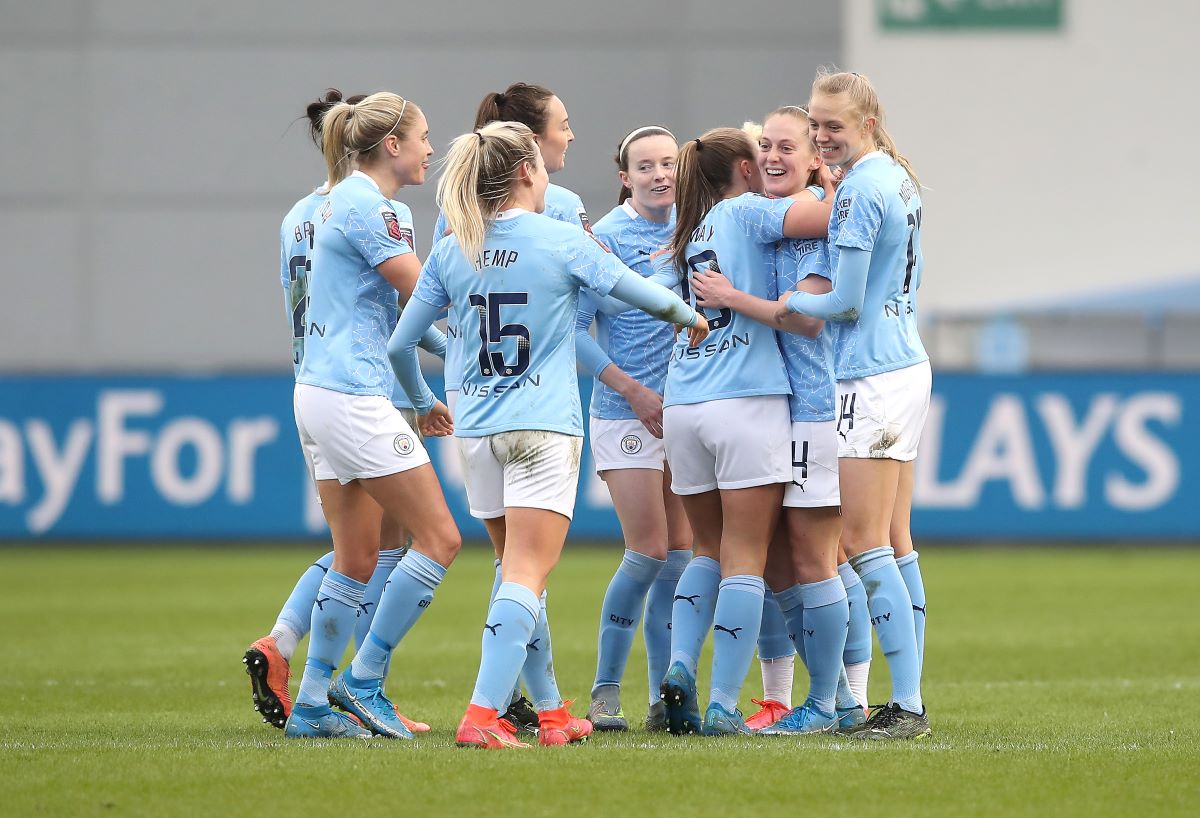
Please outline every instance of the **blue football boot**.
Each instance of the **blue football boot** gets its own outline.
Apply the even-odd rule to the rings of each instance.
[[[382,680],[358,683],[344,671],[333,680],[329,690],[330,703],[354,715],[373,733],[387,738],[402,739],[413,739],[413,734],[398,716],[395,707],[383,692]],[[354,682],[363,686],[352,686],[350,682]]]
[[[705,714],[702,729],[703,736],[749,735],[753,732],[746,726],[741,711],[737,710],[731,713],[716,703],[710,703]]]
[[[856,730],[866,723],[866,714],[862,706],[856,706],[848,708],[837,708],[838,725],[835,731],[840,734],[847,734]]]
[[[795,708],[774,724],[759,731],[760,735],[781,735],[790,736],[831,733],[838,728],[839,724],[838,716],[824,713],[817,708],[811,700],[807,700],[802,706]]]
[[[666,706],[667,729],[669,733],[676,735],[695,734],[701,732],[701,719],[698,704],[698,696],[694,677],[681,662],[675,662],[669,669],[660,688],[662,699]]]
[[[289,738],[343,738],[374,739],[373,734],[358,723],[349,715],[336,712],[327,706],[312,706],[296,705],[286,722],[284,729],[284,735]]]

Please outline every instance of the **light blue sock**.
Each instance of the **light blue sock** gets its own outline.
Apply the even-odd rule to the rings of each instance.
[[[799,583],[774,595],[778,603],[788,628],[789,635],[801,663],[807,667],[804,639],[804,609]]]
[[[648,594],[643,628],[647,657],[649,704],[660,702],[660,686],[669,666],[671,651],[671,619],[674,597],[679,579],[692,557],[692,550],[668,551],[666,562],[651,586]]]
[[[822,713],[833,716],[839,679],[843,672],[842,657],[847,633],[848,609],[845,590],[840,578],[836,576],[825,580],[799,586],[804,609],[804,624],[803,635],[810,685],[808,697]]]
[[[664,565],[666,560],[660,560],[626,549],[623,558],[608,587],[602,604],[599,630],[597,668],[593,690],[603,685],[620,685],[632,643],[651,585]]]
[[[483,631],[481,665],[471,700],[473,704],[503,712],[508,707],[510,695],[526,658],[526,650],[540,611],[539,599],[532,590],[516,583],[508,582],[500,585],[490,606]]]
[[[735,575],[721,580],[714,616],[713,634],[714,644],[710,701],[718,704],[730,712],[736,710],[742,684],[747,674],[757,644],[762,614],[765,585],[762,577],[747,575]]]
[[[671,649],[670,665],[681,661],[694,677],[696,673],[701,648],[713,624],[713,618],[721,579],[719,562],[708,557],[700,556],[692,559],[679,578],[673,599]]]
[[[367,585],[330,569],[325,575],[317,591],[312,614],[312,624],[308,655],[296,704],[307,706],[328,706],[328,690],[332,674],[352,636],[355,623]]]
[[[535,710],[540,712],[561,707],[562,701],[554,673],[552,647],[546,604],[546,591],[542,591],[539,602],[539,614],[527,646],[526,660],[520,672],[520,676]]]
[[[502,561],[499,559],[494,559],[494,579],[489,596],[489,609],[496,596],[498,590],[502,583]],[[514,683],[514,687],[510,695],[509,703],[515,703],[521,697],[519,683]],[[503,715],[503,708],[501,711]]]
[[[890,546],[884,546],[863,552],[849,561],[859,575],[865,588],[873,625],[888,663],[892,679],[892,700],[906,710],[920,714],[923,710],[920,688],[920,668],[911,600]]]
[[[758,639],[758,655],[761,660],[773,660],[792,656],[795,651],[789,636],[788,626],[774,594],[768,589],[765,593],[762,614],[762,622]]]
[[[311,621],[313,604],[322,580],[332,565],[334,554],[330,551],[317,560],[302,574],[282,608],[270,635],[276,640],[277,647],[286,660],[290,660],[298,643],[308,632]]]
[[[914,550],[907,555],[895,560],[908,590],[914,613],[914,623],[918,654],[919,668],[923,668],[923,661],[926,619],[926,599],[922,576],[918,562],[918,552]]]
[[[360,649],[374,619],[382,595],[388,584],[391,573],[403,555],[405,549],[389,549],[380,551],[376,567],[367,585],[361,611],[355,626],[354,637],[356,650]]]
[[[394,569],[386,591],[383,595],[368,635],[352,662],[351,673],[359,682],[385,678],[392,652],[431,603],[437,586],[446,575],[446,568],[423,554],[410,550]]]
[[[859,576],[848,562],[838,565],[838,571],[847,595],[849,610],[849,624],[846,645],[843,655],[844,665],[854,665],[870,661],[872,652],[871,624],[866,593]]]

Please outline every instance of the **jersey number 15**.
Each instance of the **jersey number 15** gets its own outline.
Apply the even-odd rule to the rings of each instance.
[[[480,345],[477,358],[481,376],[519,376],[528,369],[530,358],[531,335],[528,326],[515,323],[504,324],[501,318],[501,308],[508,305],[528,305],[528,293],[511,293],[499,292],[485,295],[471,294],[468,301],[477,311],[479,318],[479,333]],[[491,351],[491,347],[509,337],[516,338],[517,358],[516,363],[505,361],[503,351]]]

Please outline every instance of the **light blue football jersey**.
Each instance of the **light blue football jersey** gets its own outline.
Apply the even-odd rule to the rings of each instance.
[[[438,309],[451,304],[456,324],[461,328],[463,352],[459,361],[459,395],[455,409],[455,435],[477,437],[520,429],[544,430],[579,436],[584,434],[575,363],[574,324],[580,287],[588,287],[605,296],[628,269],[614,255],[606,253],[577,227],[538,214],[516,210],[497,220],[488,231],[482,253],[474,265],[464,257],[454,236],[444,238],[435,247],[423,269],[414,297]]]
[[[666,374],[674,338],[673,327],[637,309],[614,315],[596,312],[595,304],[584,291],[580,297],[580,313],[577,317],[577,327],[587,327],[595,319],[597,342],[615,365],[643,385],[661,394],[665,391]],[[674,211],[667,223],[656,223],[641,217],[627,200],[599,220],[594,227],[594,232],[626,266],[647,278],[656,271],[650,259],[651,254],[670,245],[675,227]],[[636,418],[636,414],[624,398],[597,378],[594,383],[589,413],[594,417],[611,420]]]
[[[863,308],[856,322],[830,322],[825,326],[832,331],[836,377],[840,380],[858,378],[907,367],[929,359],[918,334],[915,293],[920,284],[923,265],[920,237],[921,199],[917,186],[898,163],[879,151],[859,159],[845,176],[837,189],[829,227],[830,262],[835,284],[841,248],[855,248],[871,252]]]
[[[392,396],[395,379],[385,350],[397,319],[397,291],[374,269],[387,259],[414,252],[411,214],[384,197],[372,180],[357,170],[333,188],[315,214],[315,239],[312,253],[305,352],[296,381],[350,394]]]
[[[820,422],[834,419],[835,385],[831,334],[828,323],[816,339],[784,331],[777,334],[792,393],[789,401],[792,422]],[[827,242],[821,239],[794,239],[786,238],[776,246],[775,262],[778,294],[794,289],[797,283],[811,274],[831,279]],[[818,186],[808,188],[820,201],[824,201],[824,190]]]
[[[689,348],[686,334],[681,333],[674,344],[667,378],[664,405],[687,404],[739,397],[791,393],[774,329],[725,308],[720,310],[704,309],[711,333],[699,347]],[[694,271],[717,266],[735,288],[763,299],[775,300],[778,294],[775,273],[775,243],[783,239],[784,216],[793,202],[789,199],[772,199],[749,193],[716,203],[693,232],[686,249],[688,269],[686,275],[677,270],[671,258],[663,256],[684,285]],[[695,296],[685,287],[686,300],[695,308]]]
[[[580,197],[568,189],[551,183],[547,187],[545,198],[546,207],[543,214],[555,220],[579,226],[590,232],[591,228],[587,214]],[[446,391],[457,391],[460,387],[457,373],[461,371],[462,338],[452,309],[448,314],[446,327],[447,345],[444,372]],[[433,233],[433,244],[436,245],[445,235],[447,226],[444,214],[439,212]]]
[[[280,230],[281,262],[281,281],[284,293],[284,302],[292,332],[292,357],[295,377],[298,373],[304,356],[305,331],[307,324],[308,288],[315,229],[313,219],[314,214],[325,198],[324,194],[315,191],[297,202],[284,218]]]

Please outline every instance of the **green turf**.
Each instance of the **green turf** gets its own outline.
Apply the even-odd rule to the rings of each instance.
[[[923,550],[930,613],[925,694],[936,735],[930,742],[897,746],[863,746],[836,739],[679,739],[642,733],[597,736],[585,746],[502,753],[455,749],[452,730],[468,700],[476,668],[492,558],[483,548],[466,549],[395,661],[388,690],[406,712],[432,722],[435,732],[416,742],[339,743],[287,742],[253,713],[240,657],[247,643],[267,630],[298,572],[318,553],[309,548],[69,549],[49,547],[0,550],[0,625],[0,815],[595,815],[921,815],[1195,815],[1200,806],[1200,550]],[[570,547],[551,581],[550,605],[560,686],[583,713],[594,668],[597,606],[619,555],[617,549]],[[639,644],[630,660],[624,709],[639,722],[645,711],[645,657]],[[877,652],[871,699],[887,696],[886,667]],[[753,669],[742,702],[761,691]]]

